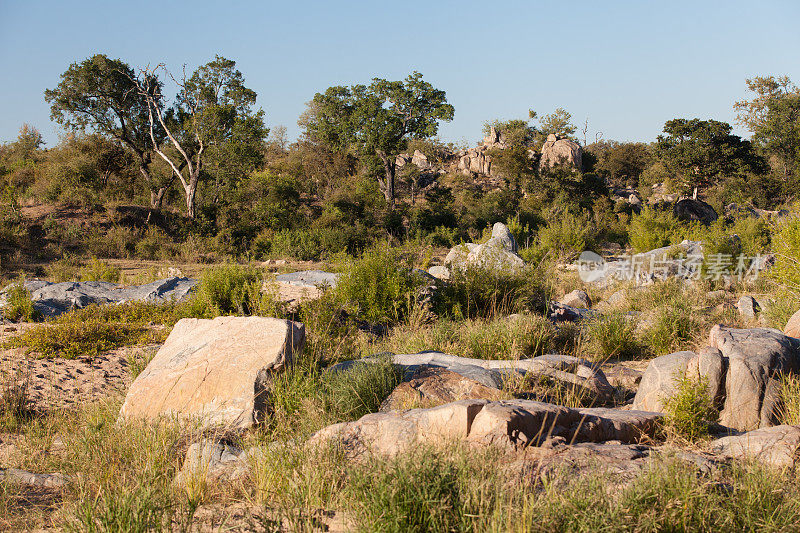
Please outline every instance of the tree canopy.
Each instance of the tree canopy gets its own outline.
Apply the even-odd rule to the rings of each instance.
[[[306,137],[325,146],[332,151],[347,153],[357,158],[365,171],[375,176],[388,204],[393,207],[395,200],[396,157],[406,149],[409,139],[422,139],[436,136],[440,121],[451,121],[455,110],[447,101],[445,92],[435,88],[418,72],[414,72],[401,82],[375,78],[371,85],[337,86],[328,88],[324,93],[317,93],[308,104],[308,109],[299,122],[304,129]]]
[[[72,63],[62,76],[57,88],[45,90],[45,100],[51,104],[51,118],[68,129],[75,131],[91,131],[110,137],[134,152],[138,159],[140,172],[150,186],[152,207],[159,207],[169,182],[153,176],[150,169],[154,144],[157,148],[164,140],[164,132],[159,126],[151,130],[148,118],[148,95],[152,97],[161,90],[161,83],[155,76],[140,80],[139,84],[148,88],[149,94],[138,91],[137,75],[128,64],[119,59],[111,59],[103,54],[97,54],[79,63]]]
[[[706,188],[718,178],[742,172],[763,169],[763,162],[753,151],[751,143],[731,133],[732,127],[728,123],[712,120],[696,119],[674,119],[666,122],[663,130],[664,134],[659,136],[656,143],[656,154],[668,169],[678,177],[687,191]]]

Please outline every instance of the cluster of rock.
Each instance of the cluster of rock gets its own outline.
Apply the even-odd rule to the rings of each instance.
[[[571,140],[564,138],[559,138],[554,134],[550,134],[542,147],[539,165],[540,169],[551,168],[558,164],[567,165],[579,170],[582,169],[582,151],[579,144]]]
[[[458,162],[456,165],[457,170],[464,174],[469,175],[473,173],[488,176],[497,177],[492,167],[492,157],[487,153],[491,150],[496,149],[505,149],[507,146],[499,133],[492,127],[488,136],[484,137],[483,142],[476,147],[460,151],[456,156]]]
[[[708,385],[710,396],[720,411],[720,425],[739,431],[746,431],[774,425],[779,414],[781,380],[784,376],[800,374],[800,340],[768,328],[734,329],[717,325],[710,331],[708,346],[696,353],[691,351],[679,352],[658,357],[650,363],[643,377],[633,405],[637,409],[662,411],[664,398],[670,397],[676,391],[676,377],[683,375],[703,379]]]
[[[91,281],[54,283],[41,280],[25,280],[22,286],[31,293],[35,310],[45,317],[55,316],[74,309],[79,309],[92,305],[114,304],[132,301],[155,303],[175,302],[185,300],[198,281],[182,277],[170,277],[143,285],[133,286],[126,286],[104,281]],[[0,309],[6,304],[10,286],[0,292]]]
[[[454,270],[462,271],[473,267],[491,270],[517,272],[524,266],[524,261],[517,253],[517,244],[513,235],[505,224],[499,222],[494,224],[490,239],[481,244],[467,243],[453,247],[448,253],[443,265],[431,267],[428,272],[433,276],[445,280],[449,279]]]
[[[413,154],[405,154],[407,153],[399,154],[396,158],[396,168],[402,168],[409,164],[413,164],[421,171],[434,171],[433,165],[429,161],[426,155],[417,149]]]

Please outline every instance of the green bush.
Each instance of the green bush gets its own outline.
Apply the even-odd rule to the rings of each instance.
[[[555,258],[565,261],[569,261],[576,258],[580,253],[592,245],[592,225],[586,217],[575,215],[569,210],[559,215],[554,215],[549,218],[547,224],[539,230],[537,238],[538,244],[542,251],[550,254]]]
[[[90,262],[81,269],[79,275],[81,280],[88,281],[98,281],[119,282],[121,275],[121,270],[100,260],[93,256],[90,260]]]
[[[413,307],[416,301],[416,293],[421,281],[404,262],[397,251],[387,246],[379,246],[363,253],[360,258],[347,265],[338,282],[334,292],[337,298],[349,313],[372,323],[395,323],[401,321]]]
[[[264,279],[262,273],[256,268],[232,264],[209,267],[203,271],[200,282],[197,286],[191,299],[187,304],[188,315],[205,318],[211,318],[222,315],[240,315],[244,316],[253,315],[274,316],[282,314],[274,296],[268,291],[264,291]]]
[[[45,357],[61,357],[65,358],[92,357],[121,346],[143,343],[150,338],[150,333],[146,327],[127,323],[109,322],[96,318],[76,319],[71,315],[68,320],[37,325],[6,342],[6,347],[25,347],[28,353],[35,353]]]
[[[22,321],[31,322],[41,317],[36,310],[29,291],[24,288],[24,280],[22,279],[17,282],[10,285],[7,289],[6,297],[7,301],[6,306],[3,311],[4,316],[11,321]]]
[[[772,239],[775,264],[769,272],[770,277],[790,290],[794,292],[800,291],[800,216],[794,214],[777,224],[777,230]]]
[[[477,317],[490,318],[495,316],[527,310],[539,311],[543,309],[545,298],[545,288],[541,274],[538,270],[530,266],[518,272],[485,268],[477,265],[469,265],[463,269],[453,269],[452,276],[448,284],[442,287],[437,291],[434,303],[434,311],[441,316],[454,318]]]
[[[644,332],[644,343],[657,355],[661,355],[685,348],[687,344],[691,343],[699,328],[699,324],[694,317],[692,308],[684,303],[672,305],[666,305],[657,309],[653,322]]]
[[[632,216],[629,231],[630,242],[635,251],[639,253],[667,246],[671,244],[676,244],[682,240],[680,233],[680,223],[671,213],[658,211],[645,205],[640,214]]]
[[[695,441],[709,435],[710,429],[718,420],[718,414],[709,395],[709,387],[705,377],[696,378],[683,374],[675,377],[677,385],[675,394],[663,399],[665,416],[665,422],[667,429],[690,441]]]
[[[333,373],[328,372],[323,374],[322,385],[322,392],[325,396],[325,412],[332,416],[332,422],[356,420],[369,413],[377,412],[382,403],[402,380],[403,371],[393,365],[390,357],[379,357],[376,362],[367,363],[363,362],[358,362],[348,369],[344,371]]]
[[[289,257],[305,261],[317,261],[325,259],[343,251],[351,253],[355,253],[364,248],[370,241],[363,231],[350,225],[344,225],[336,228],[318,227],[292,230],[284,229],[276,232],[270,229],[265,230],[254,239],[251,248],[253,255],[258,258],[271,257]]]
[[[175,256],[178,251],[178,246],[174,239],[169,236],[162,230],[155,226],[149,226],[144,234],[138,241],[135,246],[135,253],[137,258],[150,260],[169,259]]]
[[[595,359],[604,360],[613,358],[622,359],[635,359],[640,358],[646,353],[637,340],[635,320],[621,313],[616,313],[596,317],[586,321],[584,328],[589,349],[593,352]]]

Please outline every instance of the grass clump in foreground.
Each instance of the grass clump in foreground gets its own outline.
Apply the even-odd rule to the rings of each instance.
[[[357,362],[345,370],[337,372],[324,371],[312,361],[297,365],[274,379],[267,409],[270,414],[267,430],[274,435],[308,434],[330,424],[357,419],[366,414],[376,412],[384,400],[402,380],[402,371],[394,366],[389,357],[378,357],[371,363]]]
[[[709,436],[710,430],[717,421],[719,414],[714,406],[709,394],[707,378],[690,376],[685,373],[675,377],[676,389],[673,395],[664,399],[665,425],[668,432],[692,442]]]
[[[621,313],[610,314],[610,315],[594,317],[587,321],[584,328],[584,334],[587,340],[587,348],[593,353],[595,360],[601,361],[614,358],[619,359],[639,359],[646,354],[645,348],[637,341],[636,323],[634,318]]]

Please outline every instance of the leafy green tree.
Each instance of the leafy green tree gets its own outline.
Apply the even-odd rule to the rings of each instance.
[[[390,207],[394,206],[395,198],[396,157],[406,149],[409,139],[422,139],[435,136],[438,130],[439,122],[452,120],[454,113],[453,106],[447,103],[445,92],[424,81],[421,73],[415,71],[403,81],[391,81],[375,78],[370,86],[356,85],[351,87],[335,86],[315,95],[299,122],[307,138],[335,152],[346,153],[356,157],[365,172],[376,177],[380,189]]]
[[[696,119],[674,119],[666,122],[663,130],[664,134],[659,136],[656,143],[656,154],[670,172],[674,173],[687,191],[704,189],[720,178],[747,171],[763,171],[763,162],[754,151],[750,142],[731,133],[732,129],[728,123],[712,120]]]
[[[51,118],[66,128],[75,131],[91,131],[108,136],[132,151],[136,156],[140,173],[150,188],[151,207],[160,207],[171,180],[160,178],[151,172],[153,145],[157,150],[164,140],[164,131],[159,127],[149,128],[147,100],[160,91],[161,83],[152,76],[137,82],[135,73],[129,65],[119,59],[111,59],[103,54],[97,54],[79,63],[72,63],[62,76],[57,88],[45,90],[45,99],[51,106]],[[143,93],[137,90],[137,86],[147,86],[147,92]]]
[[[539,121],[539,130],[545,139],[550,134],[554,134],[560,137],[572,137],[577,128],[571,123],[572,115],[564,109],[559,107],[554,112],[544,116]],[[531,112],[531,118],[535,118],[536,112]]]
[[[651,163],[653,159],[652,155],[644,143],[634,143],[610,141],[599,141],[586,147],[586,152],[593,155],[596,160],[593,167],[594,172],[604,177],[610,183],[617,185],[626,185],[629,180],[637,184],[640,176]]]
[[[269,130],[264,125],[264,110],[252,111],[257,94],[244,85],[244,76],[234,67],[236,62],[217,55],[213,60],[195,70],[189,78],[178,82],[180,88],[173,106],[168,108],[155,73],[165,69],[162,65],[144,73],[137,82],[138,94],[146,100],[151,140],[156,152],[169,166],[184,190],[186,213],[189,218],[195,218],[198,187],[201,179],[213,177],[204,167],[212,161],[217,165],[214,174],[224,180],[230,180],[231,176],[220,177],[224,171],[242,178],[246,169],[251,169],[262,155],[261,148]],[[159,147],[155,133],[159,127],[163,130],[172,149],[168,151]]]
[[[738,123],[746,127],[754,134],[753,141],[768,154],[776,156],[781,162],[784,178],[797,174],[800,163],[800,89],[787,77],[770,77],[757,77],[747,80],[748,89],[756,95],[752,100],[737,102],[734,107],[739,113],[737,119]]]

